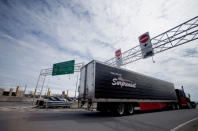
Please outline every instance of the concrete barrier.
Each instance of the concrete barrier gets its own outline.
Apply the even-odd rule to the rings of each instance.
[[[10,96],[0,96],[0,102],[29,102],[33,101],[33,98],[22,97]]]

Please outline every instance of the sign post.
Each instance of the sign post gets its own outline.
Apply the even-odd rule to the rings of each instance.
[[[140,36],[139,37],[139,41],[142,53],[142,57],[145,58],[149,57],[154,55],[154,54],[151,41],[150,39],[149,32],[147,32],[145,33]]]
[[[75,60],[70,60],[72,61],[68,61],[59,63],[53,64],[53,67],[52,76],[58,75],[69,74],[73,74],[74,72],[74,68]]]
[[[116,61],[117,66],[120,67],[122,64],[122,58],[121,49],[119,49],[115,51]]]

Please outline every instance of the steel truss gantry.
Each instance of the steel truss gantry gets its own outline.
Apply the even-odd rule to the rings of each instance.
[[[54,69],[50,68],[46,68],[48,69],[41,69],[37,82],[35,90],[35,95],[36,93],[38,88],[41,83],[40,97],[41,97],[44,85],[46,76],[52,75],[52,70]],[[83,63],[76,63],[74,66],[74,72],[80,72],[80,68],[85,64]]]
[[[151,41],[154,52],[154,54],[156,54],[167,50],[189,42],[194,40],[198,39],[198,16],[195,17],[171,29],[163,33],[152,38]],[[122,64],[121,66],[137,61],[141,59],[142,59],[141,49],[139,45],[138,45],[122,53]],[[116,66],[116,57],[114,57],[110,59],[106,61],[104,62],[109,65]]]

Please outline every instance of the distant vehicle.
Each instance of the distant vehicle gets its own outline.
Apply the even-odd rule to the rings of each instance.
[[[73,101],[73,99],[68,97],[67,100],[69,101]]]
[[[145,110],[151,110],[167,108],[177,109],[184,108],[195,108],[196,104],[190,101],[190,98],[186,97],[184,91],[179,89],[174,89],[174,84],[166,81],[151,77],[138,73],[124,69],[107,65],[101,62],[99,62],[94,60],[81,68],[80,80],[79,93],[79,101],[82,107],[86,102],[89,110],[93,105],[93,103],[97,103],[97,110],[103,112],[112,112],[117,115],[121,116],[125,114],[134,114],[134,109]]]
[[[67,99],[59,97],[54,97],[52,96],[46,99],[41,100],[37,100],[36,105],[40,107],[46,107],[44,108],[53,107],[64,107],[67,108],[65,107],[70,108],[71,107],[71,103],[70,102],[69,103]]]
[[[68,97],[67,100],[70,101],[77,101],[77,99],[73,97]]]

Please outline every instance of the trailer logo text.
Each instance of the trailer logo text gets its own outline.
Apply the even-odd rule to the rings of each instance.
[[[117,77],[119,78],[113,78],[112,82],[113,80],[112,85],[117,85],[122,87],[120,88],[125,87],[136,88],[136,83],[133,82],[129,80],[124,79],[121,77]]]

